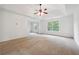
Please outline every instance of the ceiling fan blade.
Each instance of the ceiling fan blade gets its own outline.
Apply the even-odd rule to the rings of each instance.
[[[43,13],[48,14],[47,12],[43,12]]]
[[[33,14],[35,14],[39,13],[37,12],[35,13]]]
[[[48,10],[46,9],[45,7],[44,11]]]

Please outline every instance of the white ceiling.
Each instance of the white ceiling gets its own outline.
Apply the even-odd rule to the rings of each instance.
[[[9,10],[19,13],[23,14],[27,16],[38,18],[41,18],[46,19],[51,18],[60,17],[66,14],[66,12],[65,5],[63,4],[44,4],[43,3],[42,8],[47,8],[47,10],[48,14],[43,16],[40,16],[34,15],[35,10],[39,9],[39,4],[4,4],[6,5],[2,5],[2,7],[8,10]]]

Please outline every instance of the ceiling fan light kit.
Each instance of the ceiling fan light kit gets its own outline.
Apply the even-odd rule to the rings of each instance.
[[[41,6],[42,8],[42,4],[38,5],[40,6],[39,10],[35,10],[37,11],[33,14],[40,16],[42,16],[48,14],[47,12],[47,8],[42,9]]]

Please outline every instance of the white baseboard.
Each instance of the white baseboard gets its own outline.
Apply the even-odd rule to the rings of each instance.
[[[1,40],[0,41],[0,42],[9,41],[7,40],[12,40],[20,38],[27,37],[29,35],[22,35],[24,36],[20,35],[22,36],[11,37]]]

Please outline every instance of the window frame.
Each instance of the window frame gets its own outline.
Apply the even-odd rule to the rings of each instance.
[[[53,29],[51,30],[49,30],[49,24],[47,24],[47,28],[48,32],[60,32],[60,21],[58,20],[50,20],[52,21],[48,21],[48,23],[51,22],[58,21],[58,27],[59,25],[58,31],[54,31]]]

